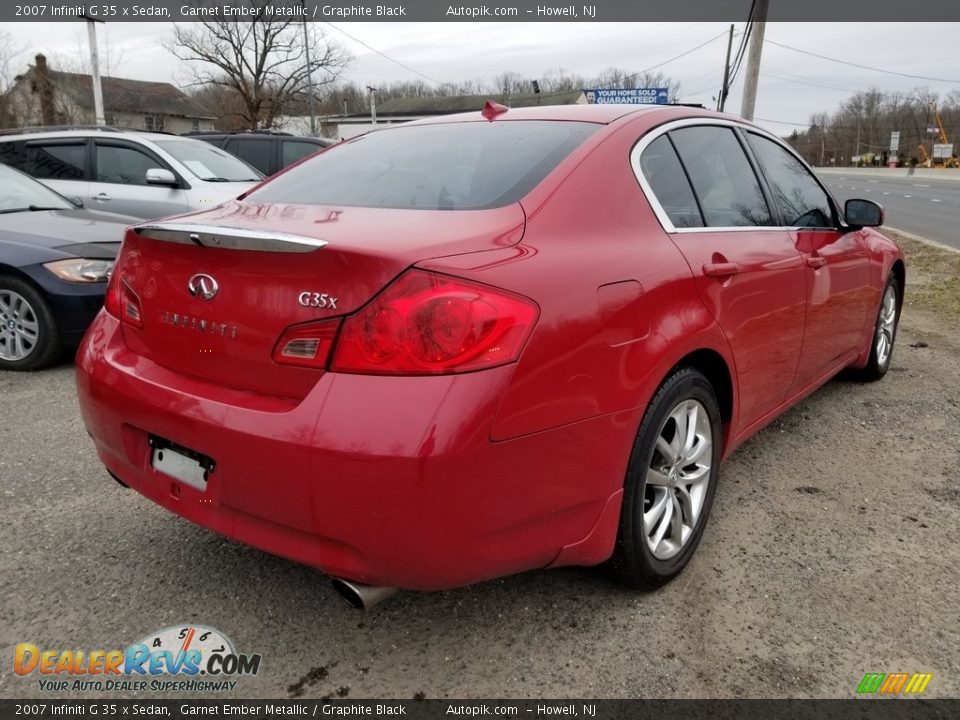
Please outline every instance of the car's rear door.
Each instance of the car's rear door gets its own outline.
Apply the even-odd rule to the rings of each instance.
[[[739,429],[746,428],[782,403],[796,371],[803,338],[805,309],[804,264],[788,233],[777,224],[768,199],[737,131],[728,123],[684,121],[652,141],[647,140],[639,146],[639,169],[656,200],[651,199],[663,225],[690,265],[703,300],[720,325],[731,347],[739,383]]]
[[[46,138],[26,141],[23,170],[30,175],[64,196],[80,198],[87,202],[90,173],[88,142],[86,138],[73,136],[62,138]]]

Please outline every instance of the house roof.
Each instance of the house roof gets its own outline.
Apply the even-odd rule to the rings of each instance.
[[[193,118],[214,119],[213,115],[170,83],[145,81],[113,77],[100,77],[105,111],[124,112],[156,113]],[[49,78],[58,91],[68,93],[79,106],[86,108],[94,108],[92,80],[91,75],[48,70]],[[31,65],[30,74],[36,78],[36,67]]]
[[[533,107],[540,105],[574,105],[582,96],[582,91],[574,91],[560,94],[548,93],[541,95],[532,94],[512,95],[505,99],[501,94],[487,95],[472,95],[437,97],[402,97],[389,99],[377,105],[377,115],[389,116],[394,115],[441,115],[462,112],[476,111],[482,108],[486,100],[493,100],[505,104],[512,108]]]

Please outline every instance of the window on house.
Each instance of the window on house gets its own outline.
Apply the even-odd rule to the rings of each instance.
[[[192,119],[191,122],[191,129],[195,132],[200,131],[201,128],[199,119]]]
[[[160,114],[148,114],[144,116],[144,124],[145,130],[152,132],[162,132],[165,128],[164,115]]]

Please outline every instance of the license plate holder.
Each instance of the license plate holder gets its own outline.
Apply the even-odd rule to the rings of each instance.
[[[160,437],[150,435],[149,440],[151,451],[151,467],[155,470],[169,476],[202,492],[206,491],[208,476],[215,470],[215,463],[211,458],[203,454]]]

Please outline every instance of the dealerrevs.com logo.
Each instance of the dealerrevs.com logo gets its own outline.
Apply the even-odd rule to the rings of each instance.
[[[258,674],[262,655],[237,653],[231,640],[216,628],[185,624],[165,628],[149,635],[122,650],[70,650],[44,649],[33,643],[19,643],[14,650],[14,670],[17,676],[38,676],[38,687],[44,691],[101,691],[108,692],[131,691],[232,691],[239,682],[233,678]]]

